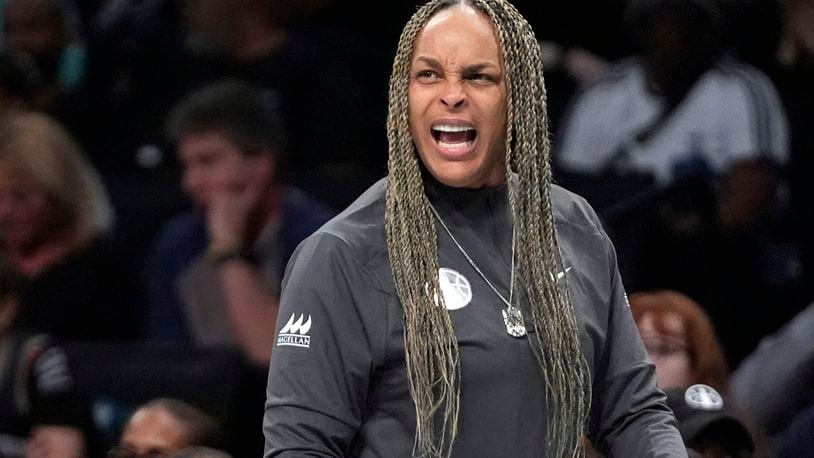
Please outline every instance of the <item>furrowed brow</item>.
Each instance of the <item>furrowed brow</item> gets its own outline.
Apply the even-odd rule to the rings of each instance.
[[[463,69],[463,73],[469,74],[481,72],[485,70],[499,70],[499,67],[491,63],[484,62],[482,63],[474,64],[466,67]]]
[[[442,67],[439,61],[433,58],[425,56],[419,56],[415,59],[417,63],[418,62],[422,62],[427,65],[434,69],[439,69]]]

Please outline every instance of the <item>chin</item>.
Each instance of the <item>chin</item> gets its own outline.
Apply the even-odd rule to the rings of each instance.
[[[440,173],[436,172],[431,172],[434,178],[441,183],[447,186],[459,188],[470,188],[474,189],[493,185],[485,179],[480,177],[476,177],[469,174],[461,174],[445,171]]]
[[[447,186],[456,187],[466,187],[471,178],[465,174],[458,171],[450,170],[455,168],[455,165],[445,164],[440,165],[436,164],[432,165],[422,164],[422,168],[438,182]]]
[[[493,187],[501,185],[505,180],[505,171],[502,167],[498,170],[494,169],[487,171],[483,169],[482,164],[472,164],[465,161],[458,162],[444,162],[440,164],[433,164],[427,168],[435,179],[441,183],[451,187],[476,189],[486,187]]]

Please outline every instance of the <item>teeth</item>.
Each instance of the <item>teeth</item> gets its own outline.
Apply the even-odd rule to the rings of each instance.
[[[465,131],[474,130],[472,127],[460,125],[451,125],[441,124],[433,127],[433,130],[444,132],[461,132]]]
[[[457,143],[449,143],[441,141],[439,141],[438,144],[441,147],[449,149],[461,149],[469,147],[473,143],[472,141],[468,141]]]

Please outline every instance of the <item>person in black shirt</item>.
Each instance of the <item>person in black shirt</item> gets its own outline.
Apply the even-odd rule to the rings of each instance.
[[[512,5],[503,0],[435,0],[422,7],[405,26],[393,66],[388,122],[389,176],[368,189],[356,202],[301,244],[287,266],[269,374],[264,428],[266,457],[311,456],[527,456],[580,456],[586,435],[598,452],[612,456],[686,456],[686,451],[633,321],[617,269],[613,248],[591,208],[579,197],[551,183],[544,90],[538,43],[527,23]]]
[[[73,378],[64,351],[52,342],[48,336],[12,330],[12,326],[19,309],[19,294],[25,282],[24,277],[0,254],[0,413],[0,456],[7,458],[28,457],[43,458],[54,457],[77,458],[84,456],[86,444],[82,429],[83,423],[82,411],[75,395]]]

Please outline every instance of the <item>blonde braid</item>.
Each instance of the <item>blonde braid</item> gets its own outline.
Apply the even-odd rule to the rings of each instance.
[[[386,190],[386,213],[385,220],[389,257],[397,294],[404,308],[405,324],[404,338],[406,361],[411,395],[415,404],[417,423],[414,454],[421,456],[448,456],[457,431],[460,388],[460,367],[458,359],[458,347],[451,321],[445,309],[438,279],[437,236],[425,193],[416,151],[409,131],[407,91],[413,48],[417,35],[436,10],[430,3],[415,14],[402,33],[393,67],[390,85],[390,108],[388,118],[389,159],[388,166],[390,172]],[[441,425],[434,424],[440,418]]]

